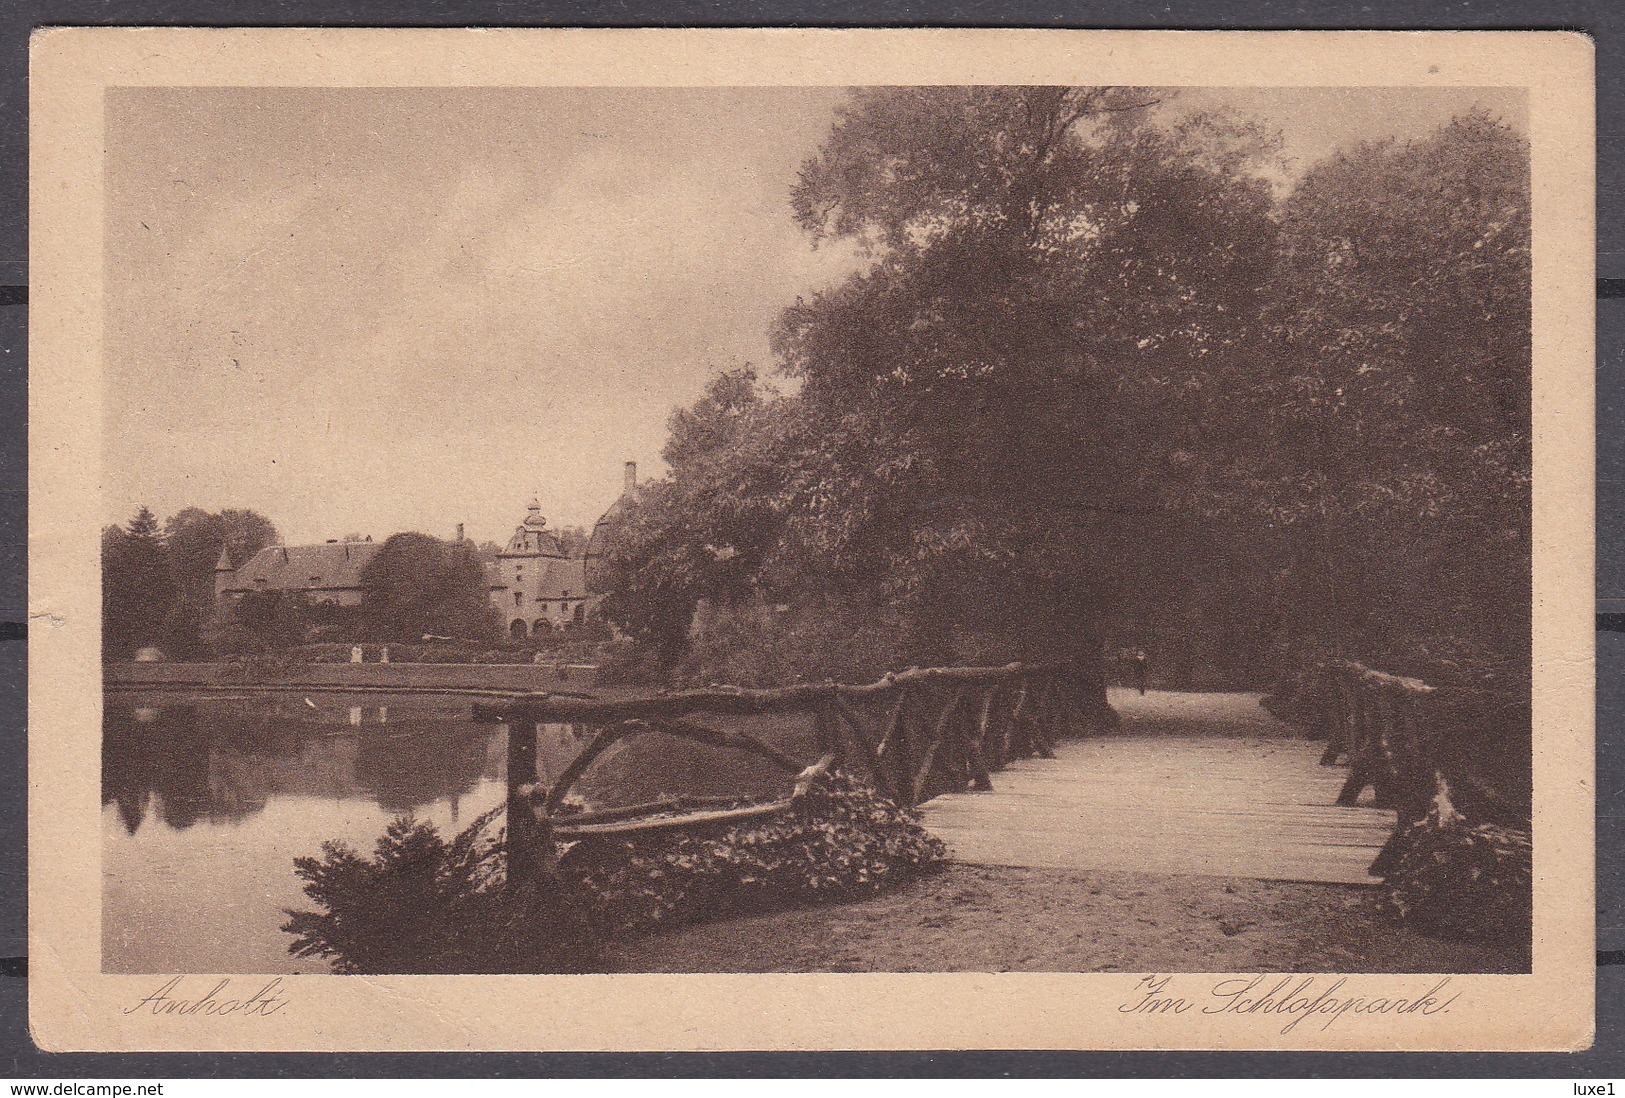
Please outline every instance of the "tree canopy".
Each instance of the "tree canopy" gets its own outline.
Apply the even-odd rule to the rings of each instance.
[[[856,241],[869,261],[856,275],[786,307],[772,342],[789,394],[765,387],[750,368],[722,372],[698,402],[672,416],[667,478],[647,485],[620,524],[608,563],[610,616],[674,661],[686,646],[695,606],[789,606],[782,629],[812,633],[800,608],[857,607],[853,618],[897,623],[896,660],[938,661],[1059,653],[1096,661],[1104,640],[1172,621],[1255,664],[1280,645],[1340,644],[1378,662],[1438,632],[1455,616],[1506,649],[1527,618],[1529,308],[1527,148],[1510,128],[1479,113],[1459,118],[1423,140],[1349,148],[1284,187],[1273,138],[1238,118],[1171,108],[1167,92],[1128,88],[885,88],[854,91],[793,191],[792,214],[813,241]]]
[[[104,659],[129,658],[140,646],[155,645],[174,657],[201,653],[216,609],[214,586],[215,568],[224,547],[235,566],[240,566],[258,550],[280,539],[272,521],[248,509],[225,509],[215,514],[195,507],[184,508],[161,525],[149,508],[142,507],[126,527],[108,526],[102,533]]]
[[[1229,446],[1232,481],[1221,490],[1292,532],[1298,604],[1319,620],[1300,623],[1300,631],[1331,630],[1370,650],[1403,638],[1436,644],[1448,633],[1522,660],[1528,649],[1531,402],[1530,202],[1527,143],[1503,124],[1476,112],[1453,121],[1423,140],[1360,146],[1311,168],[1283,205],[1281,244],[1270,296],[1268,343],[1250,387],[1227,394],[1227,407],[1249,430]]]
[[[1158,508],[1160,467],[1189,431],[1182,394],[1233,356],[1253,326],[1274,249],[1270,190],[1260,171],[1271,149],[1264,136],[1233,120],[1200,117],[1169,125],[1150,92],[1136,89],[934,88],[857,91],[817,157],[805,164],[792,200],[796,219],[815,240],[857,239],[872,258],[863,272],[786,310],[773,342],[783,371],[800,385],[793,399],[742,393],[754,379],[735,376],[673,420],[672,495],[651,496],[673,512],[664,552],[709,575],[698,539],[679,532],[697,520],[711,544],[730,548],[730,569],[770,588],[861,592],[903,615],[910,656],[934,660],[1098,650],[1102,572],[1096,534],[1104,519]],[[740,445],[702,428],[725,408]]]
[[[165,525],[165,541],[176,592],[176,604],[170,616],[170,635],[182,650],[196,647],[216,609],[214,583],[216,567],[223,549],[233,567],[241,567],[262,548],[279,543],[281,538],[274,524],[262,514],[246,509],[224,509],[216,513],[189,506],[168,519]]]
[[[371,640],[415,642],[427,633],[464,639],[489,639],[496,633],[496,615],[488,600],[484,569],[472,545],[446,542],[422,533],[399,533],[388,538],[362,571],[360,618],[363,631]]]

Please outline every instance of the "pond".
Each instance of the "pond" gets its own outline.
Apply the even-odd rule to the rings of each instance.
[[[443,696],[311,695],[182,697],[117,693],[105,697],[102,766],[103,971],[126,973],[290,973],[327,971],[323,961],[292,957],[280,927],[286,909],[311,907],[293,870],[296,856],[319,855],[324,841],[339,840],[367,853],[393,817],[408,815],[432,823],[447,837],[505,799],[506,727],[473,722],[469,699]],[[787,775],[757,757],[654,733],[619,742],[596,761],[575,790],[592,808],[635,803],[673,794],[772,794],[788,787]],[[587,742],[593,728],[545,724],[538,729],[538,773],[544,782],[558,774]],[[784,717],[727,720],[726,726],[751,731],[798,757],[814,758],[811,724]]]

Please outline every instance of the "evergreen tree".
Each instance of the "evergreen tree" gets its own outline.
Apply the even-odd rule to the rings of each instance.
[[[175,594],[165,542],[155,515],[143,505],[124,529],[113,527],[103,530],[103,654],[106,659],[126,659],[144,646],[165,644]]]

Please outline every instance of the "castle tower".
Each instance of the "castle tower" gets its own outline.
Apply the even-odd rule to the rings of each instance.
[[[227,547],[223,545],[219,559],[214,570],[214,591],[217,602],[223,598],[226,592],[232,588],[235,574],[235,568],[233,564]]]
[[[538,500],[533,498],[524,517],[490,571],[490,600],[503,619],[507,633],[512,639],[547,637],[581,623],[585,619],[587,595],[581,560],[570,560],[557,533],[548,528]]]

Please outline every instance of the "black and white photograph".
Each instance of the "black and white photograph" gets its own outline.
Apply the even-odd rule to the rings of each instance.
[[[1536,361],[1531,91],[1516,84],[1245,86],[1237,81],[1095,81],[1081,64],[1075,81],[546,86],[238,86],[110,80],[100,101],[100,378],[77,414],[100,444],[95,479],[99,597],[99,831],[74,839],[95,870],[99,974],[118,978],[126,1017],[293,1013],[304,977],[1110,973],[1118,982],[1094,1008],[1149,1025],[1185,1011],[1310,1041],[1448,1014],[1471,976],[1536,972],[1535,867],[1568,836],[1537,824]],[[1359,997],[1343,977],[1381,976]]]

